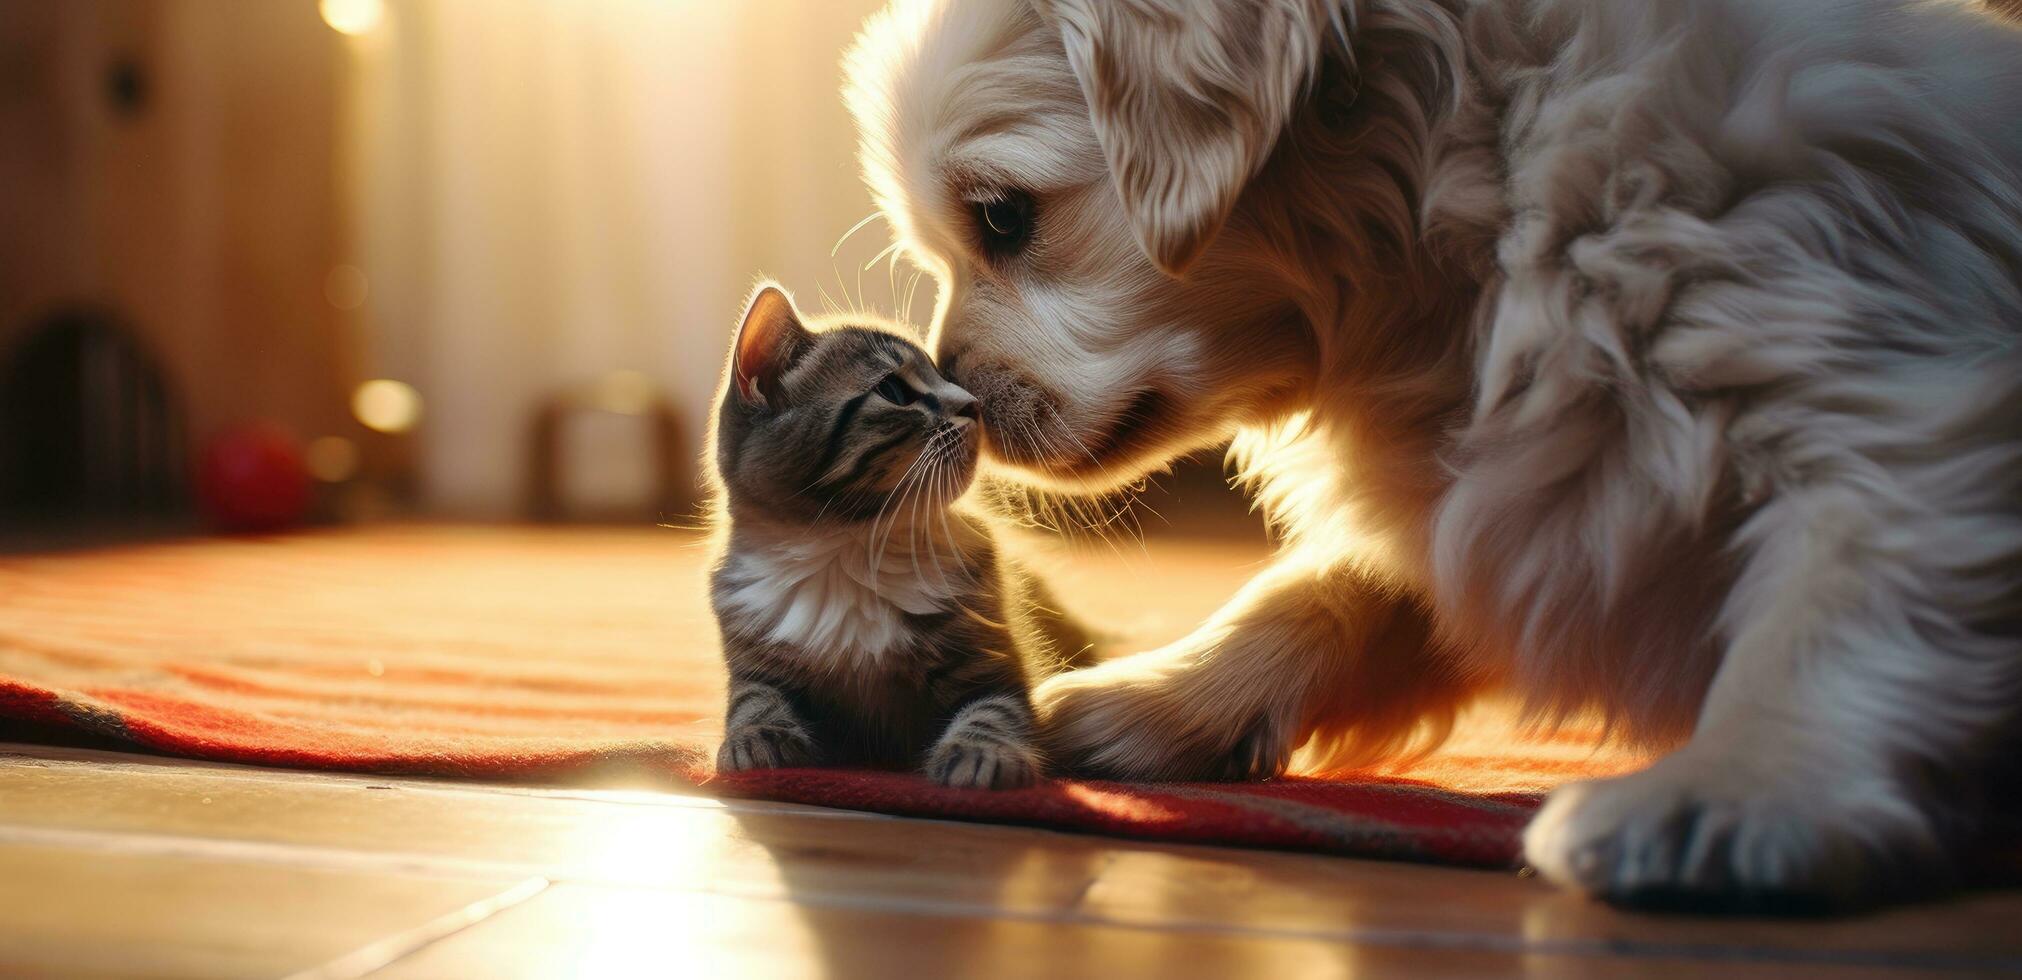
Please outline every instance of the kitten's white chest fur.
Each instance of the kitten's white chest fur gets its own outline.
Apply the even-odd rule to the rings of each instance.
[[[886,537],[883,526],[875,537],[865,527],[813,533],[800,528],[790,533],[763,532],[740,541],[726,564],[728,588],[718,599],[723,610],[756,627],[769,623],[765,639],[798,648],[811,657],[835,662],[877,660],[909,635],[904,616],[952,610],[970,588],[958,546],[941,527],[897,527]]]

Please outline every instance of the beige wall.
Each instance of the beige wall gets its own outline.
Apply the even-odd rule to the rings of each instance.
[[[839,303],[894,308],[885,268],[859,271],[890,239],[875,222],[830,257],[838,237],[873,210],[855,172],[853,131],[838,94],[841,54],[876,0],[599,0],[595,2],[394,0],[384,24],[349,47],[345,135],[372,298],[364,311],[372,371],[415,384],[425,399],[427,416],[417,437],[426,502],[436,512],[472,516],[510,516],[522,507],[529,426],[536,406],[548,393],[619,369],[643,372],[670,394],[688,432],[699,435],[739,304],[760,272],[778,276],[811,309]],[[606,449],[579,455],[593,484],[600,464],[622,471],[635,448],[616,440]]]
[[[83,306],[112,309],[131,322],[169,367],[197,438],[235,421],[260,417],[282,421],[308,437],[350,430],[343,398],[354,370],[340,318],[324,297],[323,280],[341,246],[331,149],[338,47],[309,2],[211,3],[128,0],[0,0],[0,187],[0,347],[53,310]],[[131,55],[149,82],[145,109],[129,119],[114,112],[106,95],[109,67],[120,55]]]
[[[309,0],[0,0],[0,244],[0,343],[53,310],[86,305],[120,311],[168,365],[197,439],[238,419],[277,418],[309,438],[335,433],[360,439],[374,458],[416,461],[428,510],[462,516],[513,516],[523,511],[530,419],[548,394],[622,368],[644,372],[672,397],[692,445],[699,437],[738,304],[760,272],[778,277],[811,309],[860,305],[891,313],[898,305],[885,267],[861,269],[889,240],[875,221],[830,256],[838,237],[873,210],[856,176],[851,125],[838,97],[840,55],[876,0],[390,0],[379,28],[354,39],[328,29]],[[415,383],[427,406],[421,428],[407,439],[369,436],[347,414],[348,391],[368,376]],[[108,109],[104,76],[117,54],[131,51],[151,82],[146,111],[127,120]],[[343,262],[366,269],[369,295],[361,309],[340,312],[325,299],[325,276]],[[617,442],[583,453],[588,484],[630,447]]]

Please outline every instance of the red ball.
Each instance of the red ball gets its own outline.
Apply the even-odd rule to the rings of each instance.
[[[239,532],[275,531],[299,523],[309,506],[311,485],[300,444],[285,428],[270,424],[252,424],[224,431],[209,441],[200,461],[196,480],[199,502],[209,520],[221,530]]]

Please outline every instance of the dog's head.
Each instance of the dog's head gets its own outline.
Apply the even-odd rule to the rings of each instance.
[[[932,337],[945,371],[982,399],[991,430],[990,455],[1036,482],[1074,489],[1106,489],[1229,436],[1237,426],[1284,411],[1309,383],[1315,341],[1296,311],[1286,284],[1299,274],[1271,223],[1230,219],[1291,118],[1327,39],[1342,27],[1327,18],[1337,4],[1289,0],[899,0],[870,23],[848,59],[848,102],[859,123],[864,174],[903,248],[940,280]]]

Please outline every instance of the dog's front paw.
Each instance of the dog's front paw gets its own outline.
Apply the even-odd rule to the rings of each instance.
[[[1112,778],[1158,780],[1249,780],[1270,778],[1285,772],[1298,736],[1284,706],[1267,703],[1248,703],[1228,696],[1210,673],[1231,666],[1159,651],[1054,676],[1035,689],[1034,698],[1049,754],[1069,769],[1083,774]]]
[[[727,733],[717,755],[717,768],[721,771],[745,771],[762,769],[800,767],[815,764],[819,758],[818,748],[799,725],[766,724],[741,727]]]
[[[1935,884],[1950,868],[1926,816],[1884,778],[1824,767],[1790,765],[1781,774],[1744,761],[1698,757],[1688,748],[1643,772],[1617,778],[1569,785],[1556,790],[1524,834],[1526,860],[1548,879],[1622,905],[1714,911],[1805,913],[1856,907],[1904,890]]]

